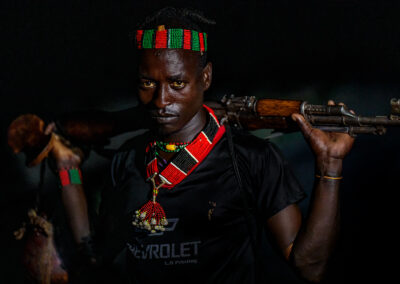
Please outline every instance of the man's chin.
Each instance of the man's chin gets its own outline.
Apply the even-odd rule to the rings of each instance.
[[[157,135],[164,136],[169,136],[175,133],[180,130],[176,127],[171,126],[173,125],[163,124],[154,124],[153,130]]]

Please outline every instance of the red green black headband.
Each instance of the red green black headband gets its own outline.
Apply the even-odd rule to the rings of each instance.
[[[159,30],[136,30],[136,44],[138,49],[165,48],[173,49],[177,48],[203,52],[207,51],[207,34],[199,32],[193,30],[181,29],[164,29],[159,27]]]

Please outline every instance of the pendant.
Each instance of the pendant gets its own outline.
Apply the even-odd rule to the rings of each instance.
[[[159,190],[166,182],[162,178],[160,183],[157,187],[155,179],[157,177],[157,173],[155,173],[148,179],[152,182],[153,188],[153,198],[145,204],[138,210],[135,213],[135,220],[131,223],[135,226],[142,229],[145,229],[153,233],[157,231],[164,231],[167,224],[168,226],[168,221],[167,221],[164,209],[162,207],[156,200]]]

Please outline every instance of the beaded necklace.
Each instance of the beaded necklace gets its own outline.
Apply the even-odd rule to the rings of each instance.
[[[159,173],[156,151],[157,147],[155,142],[151,142],[146,149],[146,162],[147,180],[151,182],[153,187],[152,194],[152,199],[135,212],[133,225],[153,232],[165,230],[165,226],[168,224],[165,212],[161,205],[155,200],[161,188],[171,189],[178,184],[192,172],[204,159],[215,145],[221,138],[225,132],[225,127],[220,125],[213,111],[207,106],[203,105],[209,114],[209,119],[204,129],[197,135],[195,139],[186,146],[179,150],[177,154],[172,159],[170,163]]]
[[[190,142],[171,142],[155,141],[155,147],[164,152],[172,153],[176,153],[180,151],[187,146]],[[156,156],[158,153],[156,148],[156,150]]]

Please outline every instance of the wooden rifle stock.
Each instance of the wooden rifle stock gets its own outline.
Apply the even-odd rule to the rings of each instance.
[[[297,130],[297,125],[291,118],[292,113],[300,113],[303,101],[297,100],[269,99],[256,99],[253,97],[236,97],[232,96],[228,98],[226,96],[219,102],[206,102],[206,105],[210,106],[215,112],[215,113],[222,123],[228,122],[237,126],[248,130],[267,129],[272,129],[289,132]]]
[[[297,100],[292,100],[270,99],[258,99],[256,106],[256,113],[262,117],[275,116],[290,117],[294,113],[298,113],[301,111],[300,108],[303,101]]]
[[[88,145],[105,145],[109,143],[109,138],[120,134],[141,129],[146,129],[150,127],[150,122],[151,120],[146,110],[142,106],[138,106],[119,111],[112,112],[95,110],[70,113],[59,117],[56,122],[58,131],[74,143]]]

